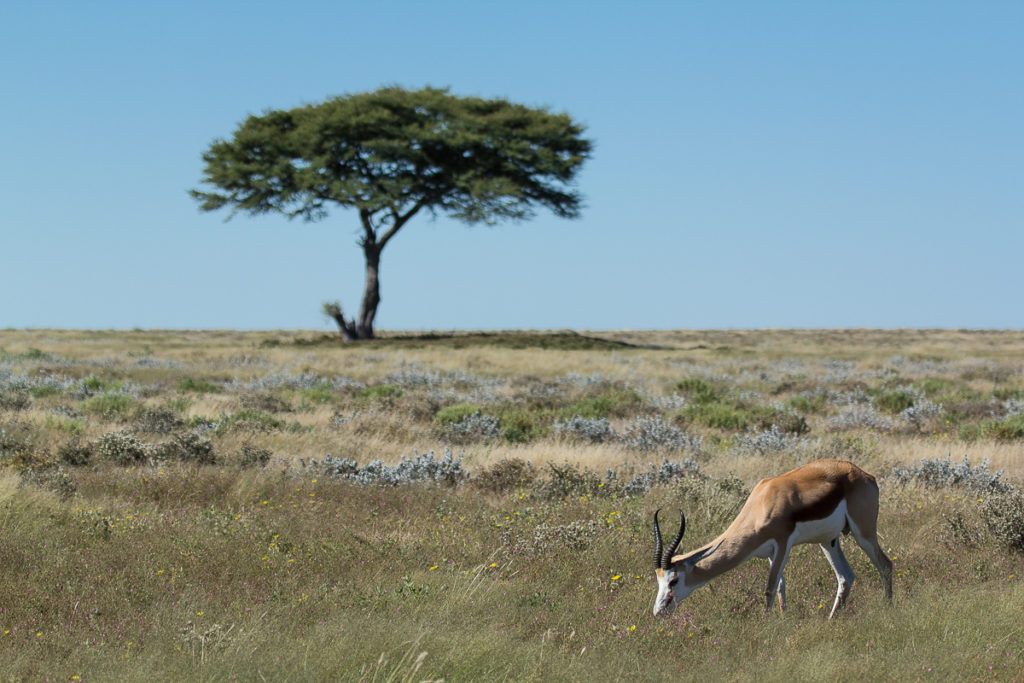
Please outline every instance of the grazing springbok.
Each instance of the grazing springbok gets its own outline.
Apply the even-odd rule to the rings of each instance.
[[[837,577],[838,589],[829,618],[843,605],[851,590],[854,574],[840,547],[840,533],[851,533],[881,575],[886,599],[891,601],[893,564],[879,546],[876,535],[879,491],[875,478],[848,461],[818,460],[776,477],[762,480],[756,485],[736,518],[722,534],[706,545],[683,555],[674,555],[685,531],[685,517],[682,513],[679,531],[668,549],[663,552],[657,511],[654,516],[655,562],[658,591],[653,611],[655,615],[667,613],[696,589],[754,557],[769,558],[770,568],[766,591],[766,610],[771,610],[776,593],[780,600],[780,609],[785,609],[785,582],[783,574],[791,549],[798,544],[819,543]]]

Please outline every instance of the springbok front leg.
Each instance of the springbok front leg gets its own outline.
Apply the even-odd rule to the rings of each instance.
[[[779,602],[780,613],[784,613],[787,607],[786,590],[786,582],[784,572],[780,572],[778,584],[778,588],[776,592]],[[772,563],[772,559],[769,557],[770,570]]]
[[[844,605],[851,591],[855,576],[841,549],[840,540],[837,536],[829,542],[820,545],[835,573],[838,584],[835,600],[829,616],[829,620],[834,617],[838,609]]]
[[[788,560],[789,548],[785,542],[781,543],[776,542],[775,551],[770,560],[770,568],[767,586],[766,587],[766,612],[770,612],[776,595],[778,593],[784,602],[784,573],[785,565]]]

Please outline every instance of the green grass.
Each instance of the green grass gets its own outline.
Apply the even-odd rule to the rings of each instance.
[[[635,391],[619,389],[609,389],[599,395],[586,397],[561,408],[559,412],[566,418],[577,416],[593,419],[593,418],[624,417],[637,411],[643,402],[643,398]]]
[[[207,380],[197,380],[190,377],[185,377],[178,382],[177,386],[177,390],[184,393],[188,392],[197,393],[221,393],[223,387]]]
[[[102,394],[85,400],[82,404],[82,410],[97,416],[108,418],[117,417],[125,417],[137,406],[137,402],[133,397],[122,394]]]
[[[862,553],[848,542],[847,554],[858,577],[849,605],[834,622],[825,619],[836,583],[820,551],[806,546],[795,550],[787,570],[790,604],[787,614],[763,614],[761,603],[767,563],[754,560],[694,594],[667,620],[650,617],[654,583],[649,565],[651,512],[671,498],[693,510],[713,502],[700,491],[656,489],[647,497],[542,499],[520,493],[497,495],[476,490],[414,486],[380,490],[311,477],[297,479],[229,469],[169,467],[159,470],[79,469],[73,474],[78,494],[68,502],[9,478],[0,481],[5,570],[0,586],[4,609],[0,627],[9,646],[0,650],[0,667],[21,678],[136,679],[159,672],[162,678],[204,678],[330,679],[406,675],[422,652],[417,678],[540,680],[649,678],[870,679],[883,669],[888,677],[979,677],[1016,674],[1024,664],[1018,607],[1024,595],[1021,557],[988,544],[951,553],[941,542],[921,543],[921,529],[942,529],[944,516],[971,505],[954,491],[886,491],[880,525],[898,571],[894,606],[883,603],[878,577]],[[537,529],[580,520],[594,521],[596,532],[582,548],[536,544]],[[694,516],[683,545],[700,543],[721,529]]]
[[[1018,508],[962,489],[901,488],[884,474],[923,456],[969,454],[974,465],[989,456],[1020,486],[1021,417],[994,414],[1003,401],[1024,396],[1024,334],[944,331],[697,331],[622,335],[628,344],[573,334],[421,335],[343,347],[333,339],[306,345],[281,332],[277,344],[260,344],[268,333],[44,331],[0,331],[7,394],[24,391],[32,398],[0,409],[0,670],[13,680],[467,680],[737,680],[1014,679],[1024,668],[1024,633],[1019,625],[1024,556],[1013,548],[1022,516]],[[686,549],[705,542],[726,528],[747,491],[758,479],[819,456],[850,458],[881,478],[881,542],[896,564],[895,602],[886,605],[875,570],[850,540],[843,541],[857,578],[848,607],[832,622],[825,618],[835,592],[834,575],[817,547],[796,548],[787,567],[789,611],[765,615],[762,604],[768,562],[755,559],[694,593],[667,619],[652,618],[651,516],[656,508],[687,511]],[[365,463],[445,448],[444,426],[477,411],[498,418],[502,436],[457,445],[474,478],[460,485],[357,486],[300,464],[332,454]],[[571,414],[608,418],[619,433],[636,417],[656,416],[706,438],[703,450],[641,453],[612,440],[596,445],[557,438],[550,425]],[[940,423],[913,430],[834,429],[830,421],[841,409],[831,396],[866,393],[882,402],[908,384],[949,410]],[[663,459],[695,458],[711,480],[685,479],[631,498],[610,494],[605,470],[617,469],[621,481]],[[807,445],[764,456],[732,450],[733,435],[787,418]],[[145,444],[144,457],[118,465],[95,449],[106,434],[123,429]],[[216,465],[149,457],[189,443],[211,447]],[[897,353],[905,357],[897,384],[879,370]],[[45,374],[88,379],[84,400],[78,382],[40,382]],[[140,355],[174,364],[139,366]],[[422,371],[428,382],[395,379]],[[908,398],[892,396],[891,412]]]

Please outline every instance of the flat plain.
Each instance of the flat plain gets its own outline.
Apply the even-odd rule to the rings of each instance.
[[[1024,332],[952,330],[804,330],[394,333],[350,346],[316,332],[5,330],[0,335],[0,668],[14,680],[352,680],[885,679],[1023,679],[1024,673],[1024,582]],[[836,579],[818,548],[799,547],[787,565],[788,610],[766,614],[762,604],[768,562],[755,559],[693,594],[669,618],[653,618],[653,510],[685,510],[688,523],[683,549],[703,543],[724,530],[755,482],[821,457],[848,459],[875,475],[881,486],[880,539],[896,566],[895,601],[886,605],[877,574],[853,542],[844,543],[857,580],[845,609],[828,621]]]

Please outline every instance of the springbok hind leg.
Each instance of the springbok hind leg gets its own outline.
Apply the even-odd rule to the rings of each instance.
[[[882,578],[885,597],[887,601],[891,602],[893,597],[893,589],[892,585],[893,571],[893,564],[891,560],[883,551],[875,538],[870,539],[864,538],[859,534],[854,533],[855,538],[862,549],[872,562]]]
[[[877,539],[878,497],[878,488],[874,485],[861,496],[848,500],[848,510],[847,521],[853,536],[861,548],[869,558],[881,576],[886,600],[891,602],[893,594],[893,564],[881,548]]]

